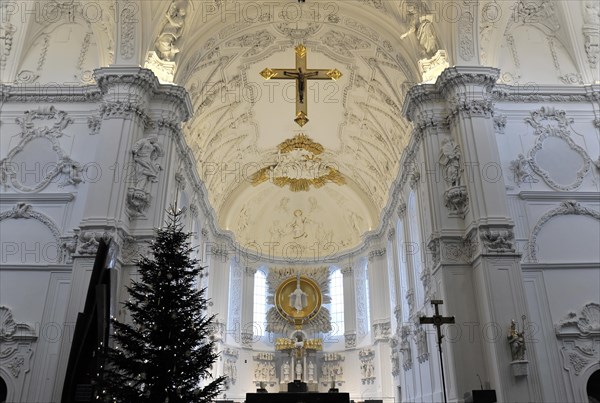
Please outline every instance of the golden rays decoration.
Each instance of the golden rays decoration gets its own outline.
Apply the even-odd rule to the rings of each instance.
[[[278,145],[278,158],[276,162],[261,169],[250,177],[253,187],[266,181],[270,181],[277,186],[282,187],[288,186],[292,192],[308,191],[311,187],[320,188],[329,183],[334,183],[340,185],[347,184],[344,176],[332,166],[323,162],[319,156],[324,152],[324,147],[320,144],[315,142],[304,134],[299,134],[287,140]]]

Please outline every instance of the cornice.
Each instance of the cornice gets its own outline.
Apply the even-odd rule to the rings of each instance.
[[[572,199],[572,200],[592,202],[600,202],[600,192],[579,192],[573,191],[569,192],[541,191],[520,191],[517,196],[522,200],[541,201],[560,201]]]
[[[563,270],[585,269],[596,270],[600,269],[600,262],[582,262],[574,263],[570,262],[560,263],[546,263],[526,262],[522,262],[521,267],[523,271],[554,270],[558,269]]]
[[[434,84],[418,84],[410,88],[405,97],[402,110],[402,115],[412,122],[416,117],[416,111],[424,104],[429,104],[444,101]]]
[[[94,70],[94,77],[99,88],[101,89],[102,93],[106,93],[112,85],[131,85],[140,87],[147,90],[152,90],[153,92],[160,86],[158,79],[151,70],[139,67],[123,66],[113,66],[109,67],[99,68]]]
[[[183,123],[191,117],[193,109],[191,100],[189,94],[185,88],[180,86],[168,84],[161,84],[154,90],[155,99],[166,101],[173,104],[180,112],[180,119]]]
[[[61,203],[68,202],[74,199],[74,195],[71,193],[34,193],[30,194],[16,193],[3,193],[0,199],[0,203],[4,203],[13,204],[17,202],[21,202],[50,203]]]
[[[494,87],[491,94],[493,100],[499,102],[587,102],[600,101],[600,85],[596,84],[583,86],[567,86],[549,85],[539,86],[535,84],[519,85],[514,86],[503,84],[499,84]]]
[[[101,100],[101,92],[96,85],[81,86],[75,85],[71,86],[67,85],[53,85],[49,84],[45,85],[38,84],[28,85],[16,85],[0,84],[0,99],[4,102],[18,102],[57,103],[61,102],[76,103],[93,103]]]

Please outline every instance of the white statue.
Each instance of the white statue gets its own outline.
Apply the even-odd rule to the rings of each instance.
[[[145,190],[150,182],[158,182],[157,176],[162,168],[156,161],[156,160],[164,155],[163,147],[158,142],[158,138],[155,134],[150,136],[139,140],[134,145],[132,149],[133,159],[135,166],[136,188],[141,190]]]
[[[302,380],[302,365],[299,359],[296,361],[295,372],[295,379],[298,380]]]
[[[433,15],[425,15],[419,16],[416,10],[413,9],[408,11],[407,17],[409,21],[410,29],[405,33],[400,36],[402,40],[411,34],[415,34],[420,46],[426,54],[430,56],[434,54],[438,48],[437,39],[433,25]]]
[[[299,312],[303,310],[308,304],[307,298],[307,294],[300,288],[300,276],[301,275],[297,274],[297,286],[295,290],[289,295],[289,304]]]
[[[273,363],[271,363],[268,368],[269,370],[269,378],[267,378],[271,381],[275,379],[275,364]]]
[[[172,61],[175,56],[180,50],[175,46],[175,42],[178,40],[182,33],[183,28],[189,5],[187,0],[175,0],[170,6],[165,16],[167,20],[164,27],[157,40],[155,46],[160,59],[167,61]]]
[[[445,138],[442,143],[439,162],[443,169],[442,175],[444,179],[449,185],[454,186],[460,185],[460,177],[461,173],[460,160],[461,155],[459,146],[450,138]]]
[[[311,360],[308,365],[308,382],[314,382],[314,365]]]
[[[288,362],[286,360],[283,365],[283,379],[285,382],[289,382],[290,370],[290,366]]]
[[[261,370],[260,363],[256,365],[255,371],[254,378],[255,376],[255,381],[259,381],[261,378]]]

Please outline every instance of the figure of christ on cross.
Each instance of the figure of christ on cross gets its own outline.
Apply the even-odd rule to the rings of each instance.
[[[298,125],[302,127],[308,122],[307,100],[307,80],[337,80],[343,75],[338,69],[308,69],[307,66],[306,54],[307,50],[304,45],[299,45],[295,47],[296,59],[296,65],[295,69],[274,69],[266,68],[259,74],[267,80],[272,79],[285,79],[290,80],[292,79],[296,81],[296,116],[294,120]]]
[[[304,98],[306,90],[306,82],[308,78],[317,76],[319,73],[314,71],[306,73],[302,71],[302,68],[298,67],[297,71],[285,71],[282,73],[286,76],[296,78],[297,92],[297,96],[300,104],[304,104]]]
[[[430,317],[423,316],[419,318],[420,324],[433,324],[436,328],[437,332],[438,350],[439,350],[442,384],[444,396],[444,402],[447,402],[446,392],[443,363],[442,350],[441,343],[444,336],[441,332],[441,326],[444,324],[452,324],[456,322],[454,316],[450,317],[446,317],[442,316],[439,312],[439,305],[443,304],[443,300],[431,300],[431,304],[435,306],[435,314]]]

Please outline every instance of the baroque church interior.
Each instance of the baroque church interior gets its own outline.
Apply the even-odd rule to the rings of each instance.
[[[127,319],[121,302],[128,298],[125,286],[138,277],[135,263],[173,202],[181,209],[203,270],[197,285],[207,289],[210,313],[217,314],[213,335],[219,354],[211,373],[229,377],[218,399],[241,402],[259,387],[271,394],[286,390],[288,382],[299,378],[314,392],[346,391],[354,401],[413,402],[472,401],[475,390],[493,390],[500,402],[599,402],[600,356],[600,13],[597,1],[579,0],[164,0],[3,1],[0,5],[0,246],[0,402],[61,402],[75,324],[85,302],[96,253],[102,239],[118,247],[111,268],[111,316]],[[455,320],[442,326],[441,355],[435,326],[419,321],[436,314],[435,301],[440,314]]]

